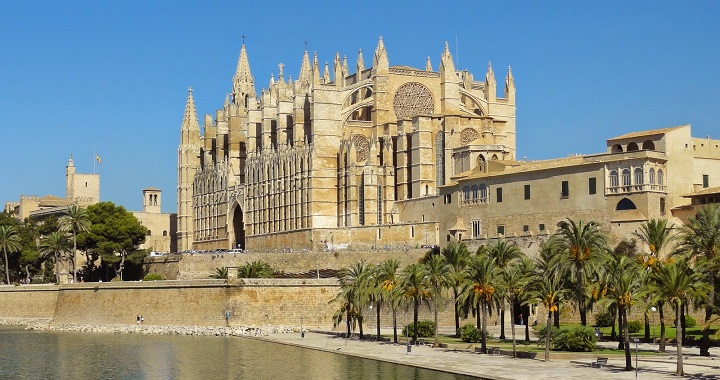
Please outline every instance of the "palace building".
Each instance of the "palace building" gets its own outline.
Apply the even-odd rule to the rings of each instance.
[[[178,151],[178,250],[236,248],[259,250],[307,249],[379,249],[441,244],[458,239],[473,246],[487,243],[489,239],[514,237],[532,251],[566,218],[602,221],[616,242],[649,218],[672,217],[688,209],[694,191],[720,185],[720,151],[717,140],[691,138],[689,125],[628,134],[608,140],[606,153],[539,161],[516,160],[515,83],[509,67],[500,97],[492,65],[479,81],[468,70],[457,71],[446,43],[436,72],[429,56],[424,68],[391,65],[381,37],[372,56],[369,68],[360,50],[352,73],[345,58],[335,54],[332,75],[327,61],[322,69],[316,53],[311,58],[305,50],[296,79],[285,73],[283,64],[258,95],[245,44],[242,45],[231,92],[220,110],[203,118],[202,129],[197,117],[192,90],[188,94]]]

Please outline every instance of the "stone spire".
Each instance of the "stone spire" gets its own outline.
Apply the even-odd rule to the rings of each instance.
[[[342,83],[344,78],[343,75],[343,70],[340,57],[339,52],[336,52],[336,55],[334,59],[334,80],[335,84],[338,88],[342,87]]]
[[[309,56],[307,50],[305,50],[303,56],[300,71],[299,78],[298,76],[299,81],[309,84],[312,80],[312,70],[310,64]]]
[[[460,85],[458,76],[456,72],[452,56],[450,52],[448,43],[446,40],[444,51],[441,57],[441,62],[439,70],[441,85],[441,95],[442,111],[448,113],[457,112],[460,108],[461,101],[460,92]]]
[[[317,52],[314,52],[313,64],[312,69],[312,82],[314,86],[316,86],[320,84],[320,74],[319,63],[318,59]]]
[[[330,82],[330,80],[329,65],[327,61],[325,63],[323,75],[323,79],[326,84]]]
[[[349,75],[349,69],[346,56],[343,56],[342,67],[343,78]]]
[[[188,95],[182,124],[181,129],[183,133],[187,131],[197,131],[199,134],[199,129],[200,131],[193,95],[193,91],[191,87],[188,88]]]
[[[245,44],[243,42],[241,49],[237,67],[235,75],[233,79],[233,99],[236,104],[246,104],[246,98],[250,97],[255,98],[256,94],[254,86],[254,79],[250,70],[249,61],[247,56]]]
[[[431,60],[430,56],[428,56],[426,62],[425,71],[433,71],[432,67]]]
[[[485,83],[486,99],[493,102],[496,100],[497,92],[497,86],[491,62],[488,63],[488,68],[485,79]]]
[[[361,48],[359,51],[356,65],[356,69],[358,74],[364,70],[365,69],[363,57]]]
[[[278,81],[284,82],[284,65],[283,63],[279,63],[278,65],[279,71],[279,77]]]
[[[373,61],[373,65],[380,74],[387,74],[389,67],[389,61],[386,49],[385,49],[382,37],[381,35],[379,38],[378,44],[375,51]]]
[[[515,99],[515,87],[514,80],[510,66],[508,66],[508,70],[505,83],[505,97],[509,102],[514,103]]]
[[[441,69],[448,75],[456,76],[454,62],[451,54],[449,48],[448,42],[446,40],[444,51],[441,57]]]

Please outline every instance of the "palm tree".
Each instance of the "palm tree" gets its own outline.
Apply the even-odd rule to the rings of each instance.
[[[42,237],[39,246],[41,254],[45,257],[52,255],[54,259],[54,266],[55,282],[59,283],[58,262],[67,252],[69,248],[69,242],[66,234],[61,231],[54,231],[46,236]]]
[[[498,268],[494,258],[488,255],[476,256],[471,257],[467,270],[467,275],[461,295],[463,299],[470,300],[476,311],[476,316],[481,316],[481,352],[487,352],[487,311],[492,302],[495,298]]]
[[[554,312],[558,311],[560,303],[564,300],[568,291],[562,284],[562,278],[558,272],[546,271],[537,273],[529,288],[530,299],[524,303],[531,303],[535,304],[542,303],[547,311],[545,346],[545,354],[544,361],[550,361],[549,352],[551,341],[552,317]]]
[[[700,209],[694,218],[690,218],[680,234],[680,241],[677,252],[683,252],[698,261],[697,269],[704,274],[709,287],[708,301],[706,305],[705,322],[709,321],[713,313],[713,307],[716,302],[715,285],[718,271],[720,271],[720,204],[709,204]],[[709,328],[704,328],[700,354],[704,356],[709,356]]]
[[[390,306],[392,312],[393,328],[393,342],[398,343],[397,334],[397,325],[396,314],[399,304],[397,300],[401,298],[398,291],[398,280],[397,276],[400,265],[398,259],[388,259],[377,268],[376,276],[380,284],[380,296],[384,303]]]
[[[215,268],[215,272],[214,272],[208,277],[215,279],[227,279],[228,277],[228,268],[226,267],[217,267],[219,268]]]
[[[0,228],[0,246],[3,250],[5,263],[5,271],[7,284],[10,284],[10,272],[8,256],[8,251],[13,252],[19,251],[21,248],[21,239],[16,230],[14,226],[2,225]]]
[[[619,311],[620,319],[620,326],[623,336],[626,365],[625,370],[633,370],[630,349],[629,333],[627,321],[628,309],[640,299],[641,294],[640,290],[644,281],[636,261],[624,255],[612,255],[606,264],[605,269],[606,276],[603,282],[604,290],[603,292],[607,302],[616,306]]]
[[[339,292],[334,299],[329,302],[341,305],[340,306],[333,315],[332,319],[334,323],[333,327],[335,327],[341,323],[345,318],[346,326],[346,333],[345,337],[349,339],[351,332],[351,324],[353,331],[357,320],[357,307],[355,291],[354,287],[346,285],[341,285]]]
[[[496,265],[502,270],[506,268],[514,261],[520,259],[524,256],[523,252],[518,248],[516,244],[511,244],[504,240],[499,240],[494,244],[489,246],[489,250],[488,252],[491,257],[495,258]],[[504,340],[505,338],[505,295],[501,293],[500,296],[500,335],[499,339]],[[510,318],[514,321],[514,315]]]
[[[658,267],[658,270],[652,273],[654,280],[651,291],[674,306],[676,313],[676,322],[677,360],[676,375],[684,377],[682,345],[682,323],[679,323],[681,318],[681,305],[690,299],[694,298],[707,300],[709,291],[709,285],[705,282],[701,273],[696,272],[689,268],[683,259],[675,262],[664,265]]]
[[[262,260],[255,260],[249,263],[247,262],[238,268],[238,278],[271,278],[274,272],[271,266],[267,263]]]
[[[577,223],[570,219],[568,219],[567,223],[563,223],[556,236],[557,249],[564,254],[564,258],[569,270],[575,285],[575,296],[578,306],[582,326],[587,326],[586,296],[585,291],[586,279],[591,272],[600,264],[601,256],[608,250],[607,243],[605,236],[601,233],[599,223],[592,221],[585,223],[581,220]]]
[[[354,310],[359,328],[360,339],[364,339],[363,322],[363,308],[367,305],[371,298],[372,288],[369,281],[372,272],[362,259],[347,268],[343,268],[339,273],[341,286],[350,288],[348,295],[354,297],[351,301],[354,307]]]
[[[513,348],[513,357],[516,357],[516,345],[514,317],[515,313],[515,303],[519,300],[524,301],[523,297],[526,293],[526,289],[530,282],[534,269],[532,261],[527,258],[523,258],[523,260],[512,264],[513,265],[502,270],[499,280],[499,287],[503,293],[507,296],[510,306],[511,322],[511,329]]]
[[[470,253],[465,243],[458,243],[452,242],[440,252],[443,255],[448,266],[448,271],[447,275],[449,280],[449,286],[452,292],[454,308],[455,328],[456,334],[459,333],[460,325],[460,312],[459,307],[460,307],[458,298],[459,294],[459,288],[463,281],[468,260]]]
[[[438,303],[441,298],[443,292],[449,283],[447,265],[445,261],[444,256],[435,254],[431,256],[424,264],[426,271],[427,281],[433,303],[435,328],[435,342],[439,342],[438,335]]]
[[[66,232],[71,232],[73,237],[73,252],[72,256],[73,270],[73,278],[76,283],[77,281],[77,270],[76,266],[77,258],[77,234],[83,232],[90,230],[91,224],[88,215],[85,209],[75,205],[70,205],[67,210],[65,215],[59,219],[59,223],[61,231]]]
[[[661,254],[664,248],[671,242],[674,237],[672,233],[672,225],[668,226],[668,221],[665,219],[652,219],[640,225],[640,232],[634,233],[640,240],[648,246],[649,254],[640,256],[644,267],[648,270],[652,270],[652,268],[661,258]],[[645,339],[649,339],[650,328],[647,309],[644,314],[645,324]],[[657,308],[660,312],[661,328],[661,333],[664,333],[664,317],[663,313],[662,302],[657,304]],[[664,352],[664,342],[661,338],[660,350]],[[645,278],[649,280],[650,276]]]
[[[417,342],[418,334],[418,315],[420,303],[427,301],[430,297],[429,285],[427,279],[427,273],[425,267],[417,263],[408,265],[404,268],[401,274],[401,287],[405,298],[411,301],[413,309],[413,340]]]

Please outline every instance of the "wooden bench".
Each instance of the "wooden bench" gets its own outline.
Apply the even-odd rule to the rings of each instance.
[[[607,365],[608,359],[607,357],[598,357],[596,361],[595,362],[591,362],[591,367],[594,367],[601,368],[606,365]]]

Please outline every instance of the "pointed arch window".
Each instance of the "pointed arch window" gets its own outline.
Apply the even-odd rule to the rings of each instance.
[[[658,169],[657,174],[657,184],[661,186],[664,186],[664,173],[662,169]]]
[[[610,173],[609,177],[610,187],[615,188],[619,186],[618,173],[616,170],[611,170]]]
[[[655,170],[654,168],[650,168],[649,172],[649,176],[648,181],[649,179],[649,184],[653,185],[654,183],[655,185]]]

